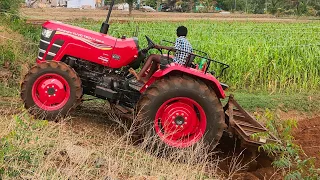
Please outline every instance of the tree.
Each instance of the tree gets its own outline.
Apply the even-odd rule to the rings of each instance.
[[[246,4],[245,6],[246,12],[251,13],[258,14],[262,14],[266,12],[264,11],[265,5],[265,0],[246,0]]]
[[[279,8],[283,8],[284,2],[284,0],[269,0],[269,2],[270,6],[268,8],[269,12],[273,14],[276,14]]]
[[[133,8],[133,3],[137,1],[135,0],[126,0],[126,4],[127,2],[129,6],[129,16],[131,16]]]
[[[157,8],[157,0],[146,0],[145,3],[145,5],[149,6],[155,9]]]

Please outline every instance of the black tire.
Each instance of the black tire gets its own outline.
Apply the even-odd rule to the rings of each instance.
[[[218,143],[223,133],[223,129],[225,128],[224,115],[222,104],[212,88],[208,87],[204,82],[195,79],[188,76],[169,76],[157,81],[153,84],[142,94],[137,107],[138,113],[137,118],[135,121],[138,133],[139,133],[143,136],[146,147],[154,153],[158,154],[168,150],[168,152],[179,149],[168,145],[162,142],[156,132],[154,126],[154,119],[159,108],[163,103],[172,98],[179,97],[187,97],[197,102],[204,110],[207,124],[204,136],[200,139],[209,150],[213,150]],[[196,147],[197,143],[193,146]]]
[[[24,103],[25,108],[29,110],[29,113],[40,119],[55,120],[59,118],[64,117],[71,111],[77,107],[81,102],[82,92],[81,81],[79,77],[75,71],[71,67],[66,64],[62,62],[51,61],[47,61],[34,65],[25,76],[23,81],[21,85],[21,92],[20,96]],[[32,97],[32,89],[33,85],[39,77],[48,73],[52,74],[56,74],[62,77],[68,83],[70,90],[70,95],[64,106],[59,109],[55,110],[45,110],[41,108],[37,105]]]

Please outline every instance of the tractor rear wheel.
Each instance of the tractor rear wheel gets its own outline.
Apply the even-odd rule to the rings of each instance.
[[[64,117],[69,111],[73,109],[81,102],[82,90],[81,85],[81,81],[78,75],[71,67],[66,64],[62,62],[47,61],[39,63],[32,67],[29,71],[25,76],[23,81],[21,85],[21,94],[20,94],[25,106],[29,111],[33,115],[34,115],[38,118],[44,119],[53,120],[59,117]]]
[[[209,87],[203,82],[187,76],[171,76],[157,81],[145,91],[138,103],[138,111],[137,124],[138,130],[144,137],[144,141],[153,152],[161,152],[166,149],[178,149],[191,147],[195,147],[200,141],[211,150],[215,148],[221,137],[225,126],[224,119],[224,114],[221,102],[216,95],[213,89]]]

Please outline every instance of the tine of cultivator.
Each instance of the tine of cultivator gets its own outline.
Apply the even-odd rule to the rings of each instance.
[[[259,146],[264,144],[268,142],[275,142],[279,140],[275,137],[275,136],[268,132],[268,130],[253,117],[240,106],[235,100],[233,96],[231,94],[227,103],[224,107],[224,109],[226,117],[226,122],[228,125],[228,130],[242,139],[244,145],[245,144],[251,146]],[[256,133],[264,133],[268,134],[268,137],[262,137],[254,138],[250,135],[252,135]]]

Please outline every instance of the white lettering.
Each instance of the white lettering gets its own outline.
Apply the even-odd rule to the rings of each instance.
[[[98,39],[85,35],[74,32],[69,31],[64,29],[58,28],[56,29],[58,30],[68,34],[73,34],[71,35],[77,36],[83,38],[84,38],[98,42],[103,43],[104,43],[104,42]]]

